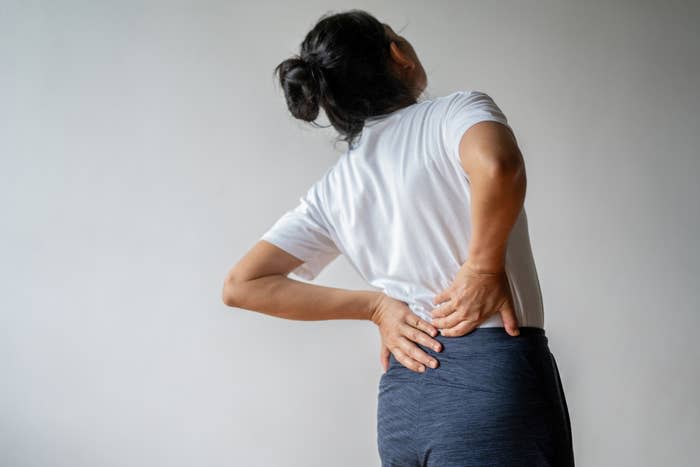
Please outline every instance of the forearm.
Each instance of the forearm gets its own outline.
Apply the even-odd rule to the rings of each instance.
[[[229,305],[235,307],[259,312],[284,319],[309,321],[337,319],[371,319],[374,304],[381,292],[375,291],[352,290],[316,285],[294,280],[279,274],[273,274],[254,279],[227,285],[231,291]]]
[[[523,207],[526,189],[526,177],[524,165],[520,163],[506,166],[497,166],[485,167],[476,175],[471,176],[471,234],[468,257],[465,265],[480,271],[493,271],[502,270],[505,266],[505,259],[508,237]]]

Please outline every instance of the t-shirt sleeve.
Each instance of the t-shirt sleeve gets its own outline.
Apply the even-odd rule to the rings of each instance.
[[[279,247],[304,262],[289,273],[310,281],[317,277],[320,272],[338,256],[342,254],[333,239],[332,227],[328,222],[323,210],[323,200],[320,192],[321,180],[310,187],[306,194],[300,197],[297,206],[284,213],[268,230],[264,232],[261,238]]]
[[[463,135],[471,126],[483,121],[495,121],[504,124],[511,132],[513,131],[509,124],[505,115],[490,96],[484,92],[476,90],[460,91],[453,93],[447,104],[441,124],[442,134],[446,152],[451,159],[460,164],[459,144]]]

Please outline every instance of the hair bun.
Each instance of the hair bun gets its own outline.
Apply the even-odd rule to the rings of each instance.
[[[314,62],[298,57],[285,60],[280,67],[280,80],[282,84],[285,95],[288,108],[295,118],[310,122],[315,120],[318,116],[320,109],[321,79],[322,79],[320,67]]]

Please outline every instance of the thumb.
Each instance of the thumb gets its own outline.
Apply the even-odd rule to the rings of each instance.
[[[515,313],[514,308],[510,299],[508,299],[501,308],[500,311],[501,316],[506,332],[512,336],[518,336],[520,333],[518,325],[517,317]]]
[[[382,344],[380,352],[380,362],[385,372],[387,371],[390,364],[390,352],[388,348]]]

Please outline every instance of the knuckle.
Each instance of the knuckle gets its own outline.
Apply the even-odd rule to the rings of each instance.
[[[427,362],[429,358],[424,352],[417,350],[416,350],[411,354],[412,358],[416,361],[419,366],[423,363],[421,362]]]

